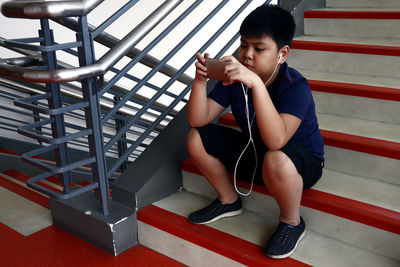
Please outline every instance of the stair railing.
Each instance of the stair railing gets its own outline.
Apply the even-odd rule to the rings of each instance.
[[[0,129],[4,131],[4,134],[9,136],[18,131],[19,132],[30,124],[31,116],[35,122],[48,118],[33,111],[30,113],[6,103],[12,103],[26,97],[26,95],[44,95],[46,90],[45,85],[28,83],[22,84],[18,81],[13,81],[0,76],[0,85],[6,89],[0,89],[0,101],[4,104],[0,106]],[[78,130],[84,128],[77,125],[84,125],[85,121],[84,114],[72,111],[64,114],[67,120],[74,120],[74,124],[66,122],[66,130],[68,135]],[[62,84],[61,87],[61,93],[63,96],[63,104],[68,105],[83,100],[82,95],[75,92],[72,87]],[[80,155],[89,150],[88,146],[87,137],[83,137],[79,139],[73,140],[69,143],[69,147],[72,153]],[[45,126],[36,127],[35,132],[40,133],[51,138],[51,127]],[[106,111],[114,107],[112,102],[101,99],[100,104],[101,109]],[[107,155],[112,158],[116,158],[123,152],[117,147],[113,147]],[[110,139],[114,136],[107,133],[107,129],[115,129],[116,125],[112,123],[105,125],[106,132],[102,131],[105,139]],[[131,136],[138,136],[142,133],[133,129],[129,129],[127,134]],[[120,116],[131,117],[132,113],[128,110],[121,109]],[[137,153],[133,153],[128,161],[133,161],[140,155]],[[72,173],[74,178],[82,178],[82,172]],[[121,174],[117,172],[110,179],[115,179]],[[150,143],[155,136],[149,135]],[[147,148],[148,145],[142,143],[143,149]],[[129,143],[133,143],[133,141],[126,139],[125,141]],[[87,174],[87,168],[82,168]],[[39,140],[37,140],[39,144],[43,143]],[[154,131],[154,135],[159,133]]]
[[[91,35],[88,30],[86,13],[81,13],[92,9],[86,9],[86,5],[82,4],[80,9],[76,9],[76,2],[86,3],[91,1],[66,1],[61,15],[79,15],[79,29],[76,42],[60,45],[54,43],[53,35],[47,17],[53,17],[53,14],[41,14],[47,10],[43,5],[57,5],[61,2],[42,2],[24,1],[24,5],[17,5],[22,3],[7,2],[1,7],[5,15],[22,14],[7,11],[12,11],[29,6],[34,10],[39,10],[37,15],[28,15],[32,17],[40,17],[41,27],[39,38],[28,38],[9,41],[5,41],[6,45],[23,48],[29,50],[40,50],[47,70],[39,70],[7,65],[2,59],[1,68],[2,75],[26,81],[41,82],[46,82],[47,94],[25,98],[15,102],[15,104],[39,113],[47,114],[50,118],[19,129],[21,133],[50,145],[22,155],[22,159],[40,168],[46,172],[28,180],[27,184],[35,189],[52,197],[62,199],[72,197],[90,190],[95,189],[103,214],[108,215],[107,199],[109,198],[108,181],[106,177],[105,156],[103,149],[103,138],[102,128],[99,122],[101,116],[96,89],[97,83],[94,77],[103,75],[106,70],[114,64],[126,53],[130,46],[134,45],[172,10],[178,5],[180,1],[170,1],[166,2],[122,40],[115,48],[111,50],[96,63],[93,54]],[[67,106],[62,106],[59,82],[81,80],[84,101]],[[67,143],[84,136],[88,136],[90,152],[90,157],[73,163],[68,162]],[[65,130],[64,113],[84,108],[87,128],[67,136]],[[80,68],[58,70],[55,51],[69,49],[78,47]],[[89,185],[78,188],[71,189],[69,185],[71,181],[71,171],[79,167],[91,164],[94,181]],[[57,174],[63,186],[63,193],[54,192],[37,183],[42,180]],[[56,168],[35,158],[39,155],[54,150],[56,161]],[[31,130],[51,123],[52,133],[52,138],[44,136]],[[44,107],[37,105],[40,100],[48,100],[48,106]],[[40,46],[34,46],[29,43],[40,41]],[[68,9],[68,2],[73,6],[72,10]],[[98,4],[103,1],[94,1]],[[57,10],[56,15],[61,11]]]
[[[155,131],[162,129],[174,116],[177,105],[187,103],[186,97],[192,86],[184,72],[195,62],[195,57],[191,56],[182,67],[176,70],[168,66],[167,62],[213,18],[229,1],[223,0],[173,49],[160,61],[148,56],[148,52],[153,48],[204,1],[197,0],[172,22],[163,32],[141,51],[132,48],[182,1],[168,0],[121,40],[115,43],[116,39],[103,32],[119,16],[131,8],[138,1],[130,1],[96,29],[87,22],[87,15],[100,1],[7,1],[2,7],[3,14],[16,17],[39,18],[42,26],[38,38],[28,38],[4,41],[5,46],[41,52],[43,65],[32,68],[22,67],[36,62],[38,58],[34,56],[29,58],[0,60],[0,75],[28,82],[46,83],[45,93],[24,98],[15,101],[16,105],[44,115],[39,116],[35,123],[21,127],[17,131],[48,145],[36,150],[23,154],[22,159],[46,171],[28,180],[28,185],[41,192],[55,198],[63,199],[72,197],[94,189],[104,216],[108,214],[107,202],[109,198],[108,179],[120,166],[126,164],[127,159],[154,136]],[[48,18],[75,29],[77,38],[75,42],[60,44],[55,43]],[[87,137],[90,157],[74,162],[68,162],[67,143]],[[76,169],[86,165],[91,165],[93,183],[83,187],[70,187],[71,177]],[[203,53],[252,1],[246,0],[198,51]],[[61,92],[61,86],[70,81],[81,81],[81,87],[77,87],[76,91],[80,91],[82,100],[66,101]],[[80,68],[60,67],[55,52],[60,50],[78,56]],[[41,185],[40,181],[56,174],[64,188],[62,193],[54,192]],[[144,78],[137,78],[128,72],[138,63],[147,60],[147,64],[154,67]],[[84,127],[65,123],[64,115],[83,110],[86,123]],[[93,43],[95,38],[114,47],[98,60],[95,59]],[[131,102],[133,98],[144,85],[157,91],[152,97]],[[115,145],[121,148],[119,156],[109,169],[105,165],[105,157]],[[43,5],[56,5],[62,2],[73,2],[73,10],[68,10],[68,5],[64,5],[62,10],[51,15]],[[170,78],[161,88],[149,82],[159,72],[168,73]],[[36,158],[49,151],[54,151],[56,162],[55,167]],[[105,135],[102,128],[115,122],[119,123],[117,133]],[[216,54],[216,58],[222,56],[238,38],[238,33]],[[121,88],[118,83],[122,78],[131,80],[137,84],[130,89]],[[185,88],[178,93],[167,91],[179,80],[184,81]],[[116,68],[116,63],[127,54],[132,59],[121,69]],[[168,105],[160,108],[160,99],[163,95],[173,99]],[[101,100],[114,100],[114,104],[107,109],[101,109]],[[141,133],[132,139],[127,136],[132,128]],[[51,136],[43,134],[41,130],[50,124]],[[107,81],[103,76],[109,72],[114,72],[114,77]],[[40,11],[30,13],[26,10],[25,5]],[[78,16],[77,20],[70,18],[59,18],[58,16]],[[75,133],[67,134],[67,127],[75,129]],[[123,116],[123,110],[129,110],[129,116]],[[150,113],[154,114],[153,118],[147,118]],[[41,45],[31,45],[37,41]],[[33,8],[37,3],[40,8]]]

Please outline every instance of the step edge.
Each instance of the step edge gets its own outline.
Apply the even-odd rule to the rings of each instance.
[[[5,174],[18,180],[26,184],[26,182],[30,177],[16,170],[8,170],[4,172]],[[63,190],[57,187],[58,186],[62,185],[59,183],[54,183],[51,181],[47,180],[47,182],[51,182],[51,184],[48,184],[42,180],[35,183],[55,193],[59,193]]]
[[[325,92],[346,95],[378,99],[393,101],[400,101],[400,89],[378,86],[358,84],[341,82],[324,81],[322,80],[308,79],[309,84],[312,91]]]
[[[360,152],[379,156],[391,158],[399,160],[400,158],[400,143],[384,140],[374,138],[366,137],[344,133],[320,129],[321,133],[323,137],[325,145],[327,145],[346,149]]]
[[[391,56],[400,56],[400,46],[391,46],[375,45],[371,45],[348,43],[340,43],[317,41],[293,40],[291,47],[291,49],[306,50],[326,51],[331,52],[353,53],[360,54],[378,55]]]
[[[396,19],[394,20],[400,19],[400,11],[390,11],[386,10],[382,11],[376,10],[372,10],[368,11],[364,10],[324,10],[312,10],[304,12],[304,18],[307,19],[372,19],[385,20],[392,19]]]
[[[17,153],[5,148],[0,147],[0,153],[8,154],[16,156],[20,156],[21,155]]]
[[[398,234],[400,234],[400,213],[392,210],[369,204],[363,202],[340,196],[320,191],[314,189],[310,189],[304,192],[301,204],[303,206],[314,209],[357,222],[377,228]],[[182,170],[196,174],[201,175],[201,172],[198,170],[190,159],[187,159],[182,162]],[[265,186],[257,185],[253,185],[253,190],[258,193],[270,196],[270,195]],[[237,180],[238,186],[250,190],[250,184],[241,180]]]
[[[0,186],[22,197],[47,209],[50,209],[49,200],[48,202],[48,197],[41,195],[41,194],[21,185],[9,180],[5,178],[0,174]]]
[[[305,73],[304,77],[308,80],[314,80],[322,82],[332,82],[356,85],[364,85],[376,87],[380,88],[380,87],[389,89],[400,90],[400,86],[397,78],[389,77],[365,75],[361,74],[353,75],[349,73],[324,71],[322,70],[305,69],[301,67],[295,67],[301,73]],[[352,77],[359,79],[360,80],[351,80]],[[379,81],[383,78],[383,82]],[[337,77],[331,77],[334,76],[339,76]]]

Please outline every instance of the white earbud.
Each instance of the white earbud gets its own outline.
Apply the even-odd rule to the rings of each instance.
[[[281,53],[280,52],[279,58],[276,64],[273,72],[269,78],[265,83],[266,86],[274,75],[276,71],[277,70],[281,60],[283,58],[283,54]]]
[[[281,60],[283,57],[282,53],[280,53],[279,58],[277,63],[279,64]]]

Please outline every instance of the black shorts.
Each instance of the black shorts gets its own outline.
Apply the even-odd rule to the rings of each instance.
[[[215,124],[210,124],[203,127],[196,128],[199,132],[205,149],[207,153],[219,159],[225,166],[228,171],[233,174],[237,162],[240,155],[246,146],[249,140],[249,136],[235,129]],[[319,159],[315,157],[308,150],[298,145],[289,143],[281,149],[292,161],[303,180],[303,190],[310,188],[319,180],[322,175],[322,171],[324,163]],[[251,181],[255,166],[254,147],[250,144],[239,161],[236,174],[237,178],[251,183]],[[257,156],[257,168],[254,180],[254,183],[263,185],[262,172],[263,159],[268,149],[260,138],[253,137],[256,148]]]

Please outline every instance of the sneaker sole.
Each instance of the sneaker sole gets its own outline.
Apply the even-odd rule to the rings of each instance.
[[[267,256],[272,258],[275,259],[281,259],[291,256],[295,251],[300,241],[305,237],[306,231],[305,229],[304,231],[299,238],[294,248],[289,252],[285,254],[281,255],[268,255],[267,253]]]
[[[238,210],[234,211],[233,211],[222,214],[208,221],[203,222],[199,223],[194,222],[190,221],[194,224],[206,224],[217,221],[218,220],[226,217],[230,217],[240,215],[242,212],[243,214],[243,209]]]

